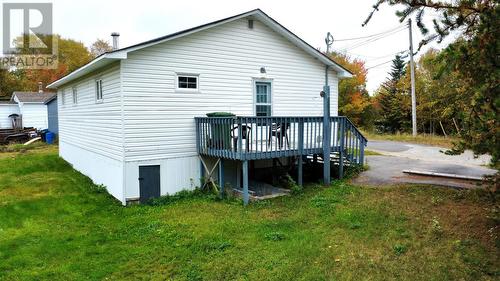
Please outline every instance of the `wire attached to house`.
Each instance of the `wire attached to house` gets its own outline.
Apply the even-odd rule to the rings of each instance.
[[[405,25],[401,24],[388,30],[370,35],[359,37],[351,38],[335,39],[336,42],[347,41],[351,41],[356,40],[365,39],[373,37],[380,35],[382,35],[389,32],[393,31],[399,28],[404,27],[404,26]]]
[[[337,52],[341,53],[357,57],[364,58],[363,60],[366,61],[375,61],[384,58],[394,56],[398,54],[402,54],[408,51],[406,50],[402,50],[400,51],[391,53],[380,56],[368,56],[354,53],[350,52],[343,51],[339,51]]]
[[[355,43],[341,48],[341,50],[346,50],[344,51],[352,50],[359,47],[366,45],[379,40],[395,34],[400,32],[407,29],[405,28],[407,27],[401,27],[399,28],[394,30],[387,33],[364,40]]]

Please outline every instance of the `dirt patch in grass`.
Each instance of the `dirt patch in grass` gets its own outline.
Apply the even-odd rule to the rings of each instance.
[[[28,145],[18,144],[0,145],[0,159],[5,158],[10,158],[27,153],[32,151],[36,151],[38,153],[52,153],[57,152],[59,146],[55,145],[49,145],[45,143],[39,141]]]
[[[382,153],[373,151],[371,150],[365,150],[365,156],[372,156],[383,155]]]
[[[405,142],[413,143],[430,145],[442,147],[447,148],[453,148],[453,143],[458,141],[458,139],[454,137],[444,137],[435,135],[421,134],[417,135],[417,137],[414,137],[410,134],[379,134],[367,132],[364,131],[363,134],[368,140],[385,140]]]

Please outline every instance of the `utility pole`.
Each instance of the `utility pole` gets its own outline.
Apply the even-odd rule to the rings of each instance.
[[[323,88],[322,94],[323,98],[323,178],[325,185],[330,185],[331,180],[330,177],[330,129],[330,88],[328,82],[328,74],[329,68],[327,64],[325,67],[325,84]],[[328,32],[325,41],[327,49],[327,55],[329,55],[330,47],[333,42],[333,37],[330,32]]]
[[[410,63],[411,85],[411,91],[412,113],[412,133],[413,137],[417,137],[417,126],[416,105],[415,83],[414,59],[413,58],[413,50],[412,29],[412,24],[411,17],[408,21],[409,30],[410,52]]]

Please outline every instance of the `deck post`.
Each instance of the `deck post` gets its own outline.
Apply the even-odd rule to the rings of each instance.
[[[276,162],[276,158],[273,158],[272,161],[272,171],[271,169],[272,177],[272,184],[274,185],[276,184],[278,180],[276,176],[277,173],[276,172],[277,163]]]
[[[225,191],[224,190],[225,183],[224,180],[224,160],[225,159],[221,158],[219,164],[219,185],[220,191],[219,189],[220,194],[220,198],[224,198]]]
[[[204,182],[204,180],[203,179],[205,170],[202,160],[200,159],[200,187],[203,186]],[[202,156],[199,157],[201,158]]]
[[[244,205],[248,205],[249,199],[248,173],[248,160],[244,160],[243,163],[242,167],[243,179],[243,197]]]
[[[330,172],[330,154],[331,150],[330,139],[330,88],[327,82],[327,73],[325,76],[326,84],[323,88],[324,95],[323,100],[324,106],[323,115],[324,113],[323,120],[323,179],[325,185],[329,185],[331,181]],[[327,69],[328,71],[328,66]]]
[[[298,159],[298,184],[299,186],[303,186],[303,155],[300,155]]]
[[[304,144],[304,119],[300,118],[299,120],[298,129],[298,147],[299,151],[298,166],[298,185],[301,186],[303,185],[303,157],[304,152],[303,148]]]
[[[237,178],[236,187],[239,191],[242,187],[241,186],[241,162],[239,161],[237,161],[236,168],[236,176]]]
[[[361,140],[360,143],[359,152],[360,150],[359,161],[361,166],[365,165],[364,164],[364,150],[365,144],[364,140]]]
[[[342,179],[343,177],[343,165],[344,149],[345,129],[345,118],[342,118],[340,122],[340,140],[339,159],[339,178]]]

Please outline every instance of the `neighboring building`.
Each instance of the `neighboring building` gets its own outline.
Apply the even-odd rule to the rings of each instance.
[[[54,96],[44,102],[47,108],[48,126],[48,130],[53,133],[58,134],[58,112],[57,95],[52,95]]]
[[[331,87],[331,116],[338,115],[338,82],[340,78],[351,77],[349,72],[292,33],[258,9],[252,11],[132,46],[106,53],[66,76],[50,84],[48,88],[57,89],[59,122],[59,154],[75,168],[88,176],[97,184],[104,184],[112,195],[123,203],[141,198],[143,193],[141,180],[149,173],[159,175],[152,180],[158,187],[156,195],[172,194],[200,183],[200,162],[197,151],[195,122],[194,117],[203,116],[209,112],[226,111],[245,116],[321,116],[323,112],[321,93],[325,80],[325,69],[328,69],[328,80]]]
[[[16,102],[12,101],[0,101],[0,129],[3,129],[12,128],[12,123],[11,118],[8,117],[12,114],[20,114],[19,106]]]
[[[21,114],[23,127],[33,127],[39,129],[39,130],[48,128],[48,121],[47,108],[44,102],[56,95],[56,93],[38,92],[21,92],[17,91],[12,94],[11,100],[7,102],[0,102],[0,128],[11,128],[12,126],[10,119],[8,116],[12,114]]]

